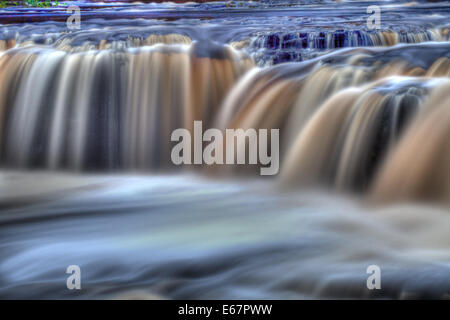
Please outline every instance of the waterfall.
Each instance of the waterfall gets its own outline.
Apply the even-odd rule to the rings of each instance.
[[[428,92],[430,86],[437,86],[442,82],[433,80],[429,81],[415,78],[401,77],[394,77],[360,88],[351,88],[338,93],[325,102],[307,123],[290,149],[283,167],[282,179],[289,184],[311,184],[320,183],[345,190],[362,191],[366,190],[371,181],[374,171],[386,152],[394,146],[403,129],[414,116]]]
[[[388,156],[374,184],[371,196],[375,201],[395,201],[420,200],[434,202],[438,201],[450,203],[450,97],[450,83],[446,82],[434,91],[419,114],[396,147]]]
[[[449,299],[450,294],[450,2],[441,0],[276,0],[240,1],[185,0],[103,1],[0,1],[0,299],[270,299]],[[173,312],[201,315],[251,313],[256,310],[203,307],[187,307]]]
[[[398,142],[411,123],[428,115],[430,104],[442,104],[442,109],[448,108],[448,92],[444,89],[448,84],[450,73],[450,61],[446,45],[401,46],[391,49],[352,49],[332,54],[300,64],[286,64],[271,68],[255,69],[244,76],[225,99],[217,121],[219,128],[280,128],[282,153],[280,183],[284,186],[330,187],[335,190],[364,192],[371,187],[386,159],[396,152]],[[408,162],[404,158],[397,161],[398,166],[403,166],[402,172],[408,176]],[[435,92],[441,92],[441,101],[433,98]],[[445,116],[440,120],[445,122],[444,128],[450,126]],[[437,181],[448,183],[448,178],[440,177]],[[444,153],[448,152],[449,148],[440,143]],[[448,191],[442,186],[441,190],[448,198]],[[409,185],[417,187],[421,184],[413,181]],[[420,144],[410,142],[413,147],[420,148]],[[427,156],[435,159],[434,150]],[[394,197],[394,190],[390,190],[389,195]],[[403,180],[399,179],[395,183],[401,185]],[[389,197],[380,195],[380,199]]]
[[[315,57],[321,52],[340,48],[355,47],[392,46],[402,43],[418,43],[430,41],[441,42],[449,40],[449,27],[436,28],[411,30],[407,31],[403,30],[392,30],[392,29],[376,31],[354,30],[326,30],[320,31],[310,30],[302,30],[294,32],[290,31],[274,33],[274,32],[261,33],[244,42],[246,44],[240,44],[241,47],[245,47],[257,57],[260,65],[269,65],[292,61],[304,61]]]
[[[58,48],[31,45],[5,50],[0,57],[0,82],[4,84],[0,89],[0,155],[2,164],[9,167],[28,168],[67,169],[80,171],[101,170],[157,170],[175,168],[170,159],[170,135],[176,128],[186,128],[192,132],[194,121],[201,120],[204,128],[280,129],[281,173],[278,180],[285,187],[325,187],[343,191],[364,192],[370,188],[377,199],[425,197],[430,192],[445,200],[448,193],[448,177],[430,175],[434,181],[427,184],[428,173],[438,175],[430,163],[442,161],[441,170],[445,171],[448,148],[445,141],[448,134],[448,95],[446,89],[450,72],[449,44],[445,43],[400,45],[389,48],[351,48],[333,52],[301,63],[289,63],[271,67],[258,68],[247,54],[228,45],[222,45],[209,41],[193,41],[181,35],[147,37],[143,46],[120,48],[103,44],[96,47],[73,47],[62,42]],[[405,157],[410,157],[422,146],[412,141],[426,140],[425,132],[436,120],[436,140],[429,144],[421,163],[405,165]],[[223,170],[214,166],[215,173],[235,171],[251,175],[255,166],[224,166]],[[440,193],[424,187],[435,184]],[[409,179],[409,187],[400,188]],[[248,147],[245,139],[240,147]]]
[[[20,167],[39,167],[55,169],[68,168],[78,170],[110,170],[119,168],[144,169],[168,166],[170,152],[168,143],[172,130],[182,127],[190,128],[194,120],[203,120],[206,126],[223,98],[236,80],[248,69],[252,67],[252,60],[228,46],[193,44],[159,44],[123,50],[91,50],[75,52],[32,46],[8,50],[0,58],[0,80],[3,85],[0,100],[0,140],[2,161],[9,166]]]

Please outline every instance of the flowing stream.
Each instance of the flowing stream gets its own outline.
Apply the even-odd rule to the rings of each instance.
[[[69,15],[64,8],[33,9],[24,7],[0,8],[0,298],[67,299],[90,298],[206,299],[425,298],[448,298],[450,290],[450,31],[448,2],[378,2],[382,10],[381,29],[371,31],[366,24],[368,3],[362,1],[326,2],[291,1],[275,2],[142,3],[74,1],[81,9],[81,30],[69,30],[65,21]],[[171,134],[177,127],[193,131],[194,121],[202,121],[204,129],[279,129],[280,174],[261,178],[255,165],[174,165],[171,160]],[[66,267],[77,264],[82,270],[82,290],[66,289]],[[366,269],[373,264],[381,267],[381,290],[368,290]],[[243,140],[237,148],[249,146]]]

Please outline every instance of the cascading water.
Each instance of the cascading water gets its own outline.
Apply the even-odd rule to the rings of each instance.
[[[14,166],[23,167],[87,169],[103,169],[108,170],[120,168],[141,169],[167,166],[170,162],[170,151],[168,140],[171,132],[177,128],[192,126],[194,120],[202,120],[208,125],[221,101],[236,79],[252,66],[252,61],[245,55],[228,46],[201,44],[187,45],[158,43],[154,45],[121,51],[108,50],[71,53],[34,46],[11,50],[1,56],[0,64],[4,66],[0,75],[4,93],[1,104],[2,133],[0,142],[4,163]]]
[[[449,123],[450,119],[449,107],[450,103],[449,92],[450,84],[446,82],[434,90],[421,112],[416,118],[396,148],[392,151],[381,170],[373,189],[373,198],[378,200],[399,201],[412,200],[441,201],[448,204],[450,192],[449,167],[450,161],[449,142],[448,138],[450,127]],[[408,166],[403,165],[411,159],[415,160]]]
[[[375,168],[386,152],[395,147],[396,141],[402,130],[417,111],[426,92],[428,83],[412,78],[389,78],[385,81],[376,83],[368,88],[344,90],[333,96],[322,105],[319,110],[302,130],[286,158],[285,172],[282,178],[292,184],[322,183],[344,189],[358,190],[363,191],[370,183]],[[319,134],[322,138],[319,142],[315,139]]]
[[[213,298],[385,298],[446,297],[450,291],[450,246],[448,240],[450,189],[450,49],[448,20],[450,7],[445,3],[383,3],[383,29],[369,31],[365,24],[366,3],[329,4],[333,13],[314,3],[277,3],[266,1],[234,7],[233,3],[172,4],[78,3],[83,11],[82,29],[67,31],[65,10],[51,8],[38,15],[26,9],[18,16],[14,8],[0,9],[0,231],[3,242],[0,251],[0,298],[75,298],[65,287],[65,267],[75,263],[83,269],[83,290],[75,297]],[[182,127],[194,132],[194,121],[202,121],[204,129],[280,129],[280,174],[262,180],[253,165],[175,166],[171,160],[171,132]],[[375,264],[383,269],[383,291],[369,291],[366,286],[366,267]],[[238,147],[248,147],[250,142],[244,139]]]

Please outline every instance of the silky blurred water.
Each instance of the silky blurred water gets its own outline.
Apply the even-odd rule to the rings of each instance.
[[[415,203],[372,206],[362,191],[354,198],[328,190],[278,189],[277,181],[253,177],[223,179],[194,173],[156,174],[151,171],[103,174],[32,171],[35,165],[20,167],[18,161],[14,157],[0,172],[0,299],[65,299],[95,298],[208,299],[389,298],[450,298],[450,217],[448,208]],[[223,48],[247,57],[261,69],[262,81],[268,75],[268,87],[282,75],[288,79],[302,77],[317,60],[310,60],[338,48],[367,47],[358,51],[344,50],[322,61],[336,67],[346,66],[347,53],[366,61],[336,78],[338,85],[364,70],[373,72],[390,63],[392,71],[410,75],[396,64],[439,71],[433,77],[444,77],[447,69],[450,7],[448,2],[406,1],[304,1],[222,2],[195,4],[72,1],[81,8],[81,30],[67,30],[67,7],[37,8],[13,7],[0,9],[0,55],[5,83],[0,108],[2,119],[10,119],[16,97],[28,97],[16,103],[17,120],[4,126],[14,134],[1,136],[10,144],[0,146],[1,159],[14,156],[14,149],[33,151],[17,139],[24,133],[41,154],[43,145],[34,143],[41,137],[32,130],[29,119],[47,133],[50,112],[46,101],[58,80],[46,59],[53,54],[57,56],[97,55],[106,57],[148,50],[156,45],[166,50],[183,47],[192,61],[205,58],[223,61]],[[368,30],[366,7],[378,4],[382,11],[381,30]],[[68,290],[66,269],[70,264],[81,267],[81,290]],[[381,290],[369,290],[366,284],[370,264],[381,267]],[[307,88],[302,99],[326,96],[328,85],[319,84],[311,90]],[[178,86],[169,85],[165,81],[166,87],[158,87],[158,93],[182,97]],[[383,91],[402,91],[391,83],[414,86],[418,81],[400,82],[395,78],[382,87]],[[100,97],[116,91],[115,87],[95,86]],[[90,97],[88,82],[79,80],[85,89],[77,91],[82,99]],[[220,87],[225,73],[216,76],[203,81]],[[209,97],[214,90],[190,80],[199,84],[198,96]],[[62,138],[71,131],[60,125],[51,138]],[[62,109],[71,106],[72,95],[63,95]],[[28,68],[29,58],[38,62],[31,77]],[[287,64],[265,69],[268,65],[306,60],[305,64]],[[19,78],[32,79],[21,93]],[[85,141],[104,146],[104,141],[89,136]],[[16,56],[21,61],[6,70],[7,63]],[[129,79],[141,79],[138,71],[147,69],[138,67]],[[209,74],[208,64],[198,67],[202,74]],[[185,75],[174,67],[173,80]],[[90,149],[92,157],[101,154],[99,147]],[[169,142],[169,134],[162,135],[161,146]],[[334,88],[332,73],[326,73],[325,77]],[[115,70],[115,63],[107,63],[104,70]],[[155,148],[150,155],[167,155]],[[246,99],[256,92],[243,90]],[[68,138],[60,146],[64,152],[67,148]],[[393,46],[391,51],[372,47]],[[75,123],[79,120],[67,117],[67,123]],[[104,69],[85,68],[88,73]],[[171,110],[158,103],[158,110]],[[249,76],[261,72],[254,67]],[[67,80],[78,74],[67,72]],[[112,100],[102,99],[109,108]],[[166,118],[176,119],[177,111]],[[254,108],[265,104],[258,100]],[[92,121],[96,130],[102,127]],[[290,96],[281,91],[279,97]],[[229,83],[238,83],[238,76]]]
[[[273,185],[264,180],[242,181],[213,180],[188,174],[147,176],[139,175],[75,175],[60,173],[35,173],[3,172],[1,176],[0,247],[0,298],[125,298],[131,296],[141,298],[225,299],[256,298],[390,298],[445,297],[450,287],[450,244],[448,232],[450,221],[449,210],[415,205],[399,205],[391,207],[370,208],[361,202],[340,196],[325,195],[320,192],[281,193],[273,190]],[[65,269],[70,265],[79,265],[81,269],[81,290],[67,290]],[[381,290],[368,290],[366,268],[374,264],[381,268]]]
[[[2,46],[2,41],[13,41],[15,45],[25,46],[31,43],[67,49],[74,47],[81,47],[85,50],[91,49],[104,42],[116,49],[142,45],[139,40],[147,38],[149,35],[174,33],[186,36],[195,41],[202,41],[232,44],[252,56],[256,63],[261,66],[286,62],[308,60],[327,50],[345,47],[392,45],[385,42],[381,33],[396,34],[396,41],[403,43],[430,41],[448,41],[449,29],[450,6],[447,1],[430,2],[424,1],[343,1],[338,3],[330,0],[316,1],[312,0],[297,1],[222,1],[202,3],[165,3],[117,2],[69,1],[63,6],[57,6],[49,8],[34,8],[18,7],[0,8],[0,51]],[[367,11],[370,5],[377,5],[382,13],[380,25],[377,29],[369,29],[368,22],[370,15]],[[74,11],[67,11],[68,5],[80,7],[81,29],[68,29],[67,20]]]

